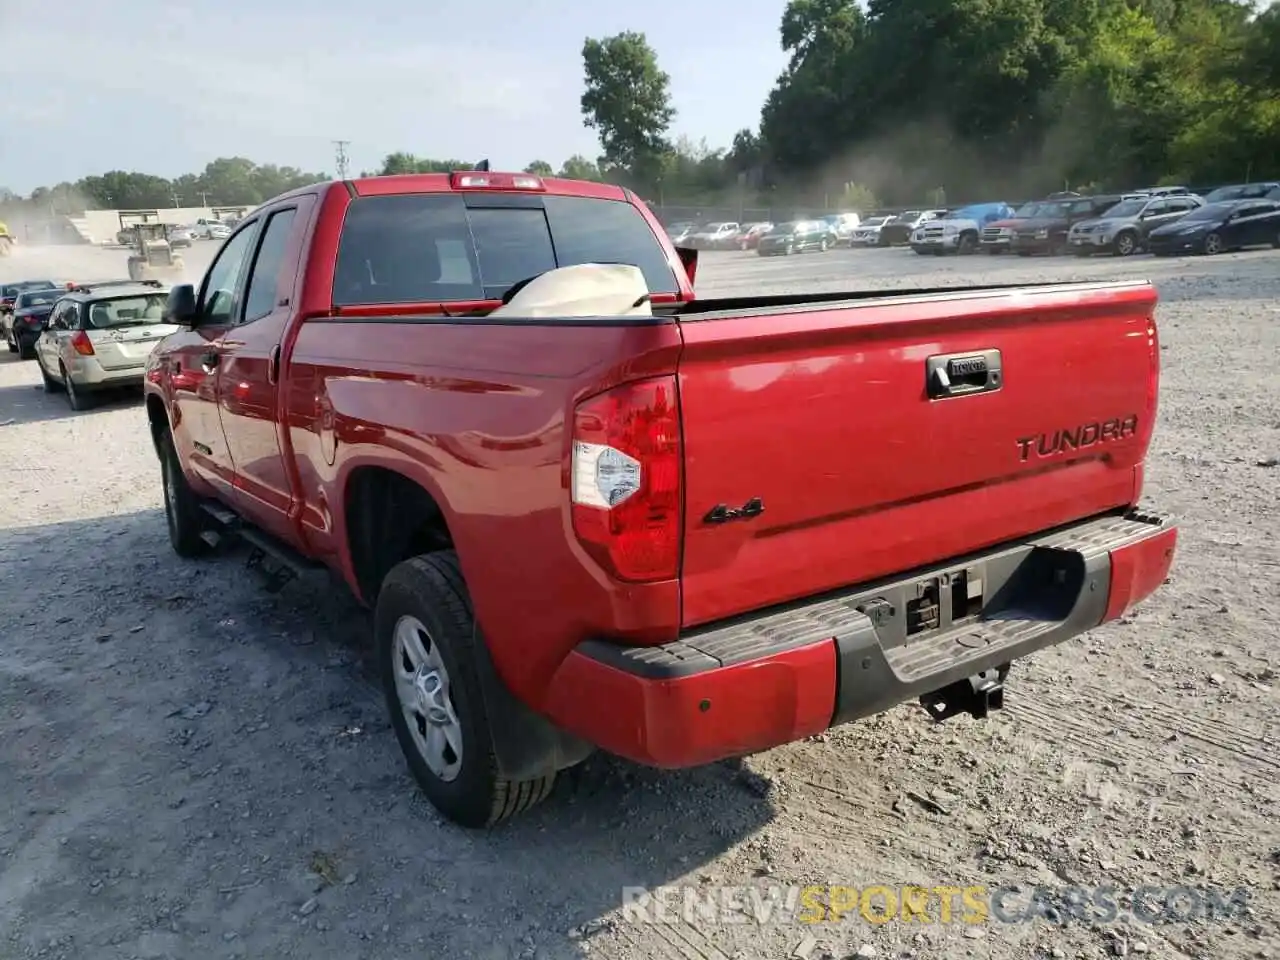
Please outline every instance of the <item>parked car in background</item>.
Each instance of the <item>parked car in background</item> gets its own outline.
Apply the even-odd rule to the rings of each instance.
[[[834,243],[834,236],[828,224],[821,220],[798,220],[777,225],[759,239],[756,252],[761,256],[788,255],[809,250],[818,250],[825,253]]]
[[[218,240],[228,239],[232,228],[221,220],[200,218],[191,228],[192,235],[195,239]]]
[[[736,238],[736,244],[740,250],[755,249],[758,245],[760,238],[773,229],[774,223],[767,222],[756,222],[743,224]]]
[[[179,328],[163,319],[168,289],[154,284],[136,283],[131,285],[111,284],[104,289],[87,283],[63,295],[54,305],[46,328],[35,342],[35,353],[46,392],[64,392],[72,409],[81,410],[92,406],[97,391],[142,385],[147,359],[155,345]]]
[[[1070,228],[1076,223],[1095,218],[1115,206],[1120,200],[1119,195],[1102,195],[1068,200],[1046,201],[1036,206],[1030,217],[1015,221],[1011,231],[1010,250],[1021,256],[1040,254],[1058,255],[1067,251]]]
[[[1119,256],[1129,256],[1144,249],[1148,234],[1156,228],[1176,220],[1205,205],[1204,199],[1194,195],[1174,195],[1168,196],[1137,197],[1123,200],[1096,218],[1080,221],[1071,227],[1068,237],[1068,247],[1074,255],[1085,256],[1104,252]]]
[[[941,217],[947,212],[943,209],[932,209],[930,210],[910,210],[902,212],[881,228],[878,240],[881,246],[907,245],[913,233],[922,223]]]
[[[967,254],[975,253],[979,247],[981,232],[985,226],[996,221],[1009,218],[1014,211],[1007,202],[990,202],[966,206],[924,223],[912,233],[910,243],[915,253],[941,255],[946,253]]]
[[[171,247],[176,248],[191,247],[193,243],[193,236],[191,228],[185,225],[173,225],[168,228],[167,233],[167,238]]]
[[[861,222],[861,216],[857,213],[839,213],[841,214],[828,215],[822,218],[827,223],[833,234],[836,244],[847,244],[853,232],[857,229]]]
[[[1033,218],[1046,202],[1039,200],[1025,203],[1016,209],[1010,217],[993,221],[984,226],[980,235],[980,247],[985,253],[996,254],[1005,253],[1011,246],[1014,227],[1019,223]]]
[[[880,234],[882,229],[893,220],[894,216],[877,216],[862,220],[858,227],[848,236],[848,246],[855,247],[876,246],[880,245]]]
[[[0,316],[12,311],[17,297],[26,290],[40,290],[59,289],[59,285],[52,280],[28,280],[0,285]]]
[[[17,294],[12,309],[0,316],[0,326],[3,330],[4,340],[9,352],[18,354],[20,359],[31,359],[34,345],[48,319],[51,307],[64,292],[56,287],[23,290]]]
[[[1273,191],[1280,191],[1280,181],[1266,181],[1222,186],[1202,195],[1207,205],[1227,201],[1247,199],[1258,199],[1269,198]]]
[[[739,224],[735,222],[713,222],[705,225],[689,236],[684,244],[694,249],[705,250],[731,249],[739,230]]]
[[[698,225],[692,221],[681,221],[670,224],[666,227],[666,231],[669,238],[674,244],[681,245],[692,233],[696,232]]]
[[[1208,203],[1173,222],[1153,229],[1147,237],[1147,246],[1151,253],[1160,256],[1194,253],[1213,255],[1252,246],[1272,246],[1280,249],[1280,201],[1262,198]]]

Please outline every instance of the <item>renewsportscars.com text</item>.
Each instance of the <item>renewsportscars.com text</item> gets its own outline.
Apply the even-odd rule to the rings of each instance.
[[[1224,889],[1186,886],[1088,887],[898,885],[848,886],[844,885],[678,886],[627,887],[622,890],[623,920],[640,923],[754,923],[758,924],[795,923],[811,924],[859,920],[874,924],[903,923],[932,924],[1018,924],[1027,922],[1105,924],[1126,920],[1150,924],[1223,920],[1242,917],[1249,909],[1250,891],[1246,888]]]

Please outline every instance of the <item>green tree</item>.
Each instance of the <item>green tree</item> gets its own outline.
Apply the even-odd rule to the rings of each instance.
[[[549,163],[543,160],[535,160],[524,168],[524,172],[530,174],[538,176],[548,177],[553,175],[553,168]]]
[[[660,69],[656,55],[643,33],[628,31],[601,40],[588,38],[582,47],[586,88],[580,100],[585,125],[598,131],[606,163],[624,169],[640,180],[653,179],[669,149],[666,134],[677,112],[670,102],[670,77]]]
[[[562,165],[557,176],[570,179],[593,181],[599,181],[604,178],[597,164],[580,155],[575,154],[566,160]]]
[[[397,152],[386,156],[375,176],[384,176],[427,173],[448,173],[461,170],[470,170],[474,168],[474,163],[457,160],[437,160],[419,157],[411,153]]]

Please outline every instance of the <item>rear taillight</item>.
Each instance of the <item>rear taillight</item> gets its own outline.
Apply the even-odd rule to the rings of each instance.
[[[84,331],[77,331],[70,340],[71,345],[78,354],[85,356],[93,356],[95,352],[92,342]]]
[[[681,480],[682,450],[676,380],[671,376],[628,384],[581,403],[575,412],[570,485],[572,520],[575,535],[596,561],[619,580],[641,582],[671,579],[678,575],[682,498]]]

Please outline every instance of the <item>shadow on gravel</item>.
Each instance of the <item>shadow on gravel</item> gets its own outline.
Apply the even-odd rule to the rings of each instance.
[[[141,902],[165,911],[157,934],[171,955],[220,955],[232,935],[250,956],[370,956],[580,957],[603,918],[622,904],[623,888],[700,883],[699,871],[768,825],[774,816],[770,785],[736,763],[666,774],[598,754],[563,776],[543,805],[489,832],[467,832],[442,821],[413,787],[368,668],[368,614],[330,583],[297,581],[275,596],[261,590],[239,550],[188,563],[171,555],[160,510],[133,514],[0,532],[0,703],[0,812],[0,867],[0,931],[39,918],[38,928],[74,937],[79,948],[110,944],[145,955],[157,945],[133,928]],[[741,878],[718,876],[719,882],[744,882],[769,853],[753,852]],[[619,933],[642,947],[651,939],[643,927],[628,924]]]
[[[97,411],[120,409],[140,405],[141,391],[134,388],[105,391],[96,395],[96,404],[88,410],[80,411],[71,410],[64,395],[46,393],[41,385],[18,384],[0,387],[0,425],[10,426],[27,423],[46,422],[71,418],[92,417]]]

